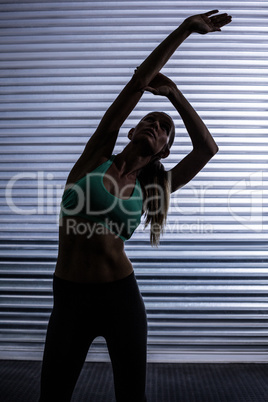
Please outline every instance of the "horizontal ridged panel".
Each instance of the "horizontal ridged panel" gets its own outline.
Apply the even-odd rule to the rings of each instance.
[[[268,54],[267,33],[268,1],[219,1],[216,7],[233,15],[233,22],[220,33],[190,36],[174,55],[163,70],[179,87],[205,121],[221,150],[191,182],[172,196],[165,235],[158,249],[152,249],[148,243],[149,234],[141,225],[125,248],[133,264],[148,313],[149,329],[148,350],[151,361],[187,360],[187,355],[203,361],[210,355],[213,362],[223,354],[228,359],[244,360],[266,356],[268,324],[268,263],[267,251],[268,179],[267,58]],[[31,0],[1,3],[0,126],[0,224],[0,288],[1,356],[41,356],[47,323],[52,304],[51,281],[57,254],[59,204],[67,175],[105,111],[132,75],[136,66],[188,15],[215,9],[215,2],[209,1],[183,1],[73,1],[51,2]],[[164,161],[165,169],[170,169],[191,150],[190,140],[180,119],[169,102],[146,93],[123,126],[114,153],[118,153],[127,143],[127,133],[143,115],[152,110],[164,110],[174,118],[177,135],[170,157]],[[90,353],[102,359],[107,350],[103,338],[97,338]]]

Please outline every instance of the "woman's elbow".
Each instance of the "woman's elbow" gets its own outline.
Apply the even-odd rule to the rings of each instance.
[[[208,141],[206,141],[205,146],[207,150],[207,151],[211,156],[212,157],[217,154],[217,153],[219,150],[219,148],[217,144],[213,138],[211,137],[212,138]]]
[[[203,146],[202,153],[208,154],[207,155],[211,158],[216,155],[219,150],[219,148],[217,144],[215,142],[214,144],[210,144],[205,146],[204,148]]]
[[[215,143],[214,148],[213,146],[212,153],[213,155],[212,156],[216,155],[218,153],[219,149],[218,145]]]

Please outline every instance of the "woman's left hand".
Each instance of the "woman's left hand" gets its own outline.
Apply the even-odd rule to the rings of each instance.
[[[188,28],[191,32],[195,32],[201,34],[206,34],[210,32],[221,31],[222,27],[228,24],[232,21],[232,17],[226,13],[222,14],[212,15],[218,13],[218,10],[213,10],[206,13],[195,15],[187,18],[184,22]]]
[[[175,83],[170,79],[164,75],[160,73],[158,73],[151,82],[147,86],[143,88],[144,91],[148,91],[155,95],[159,95],[169,97],[171,93],[177,90],[177,87]]]

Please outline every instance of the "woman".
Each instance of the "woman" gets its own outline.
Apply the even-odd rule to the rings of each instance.
[[[136,71],[132,78],[104,115],[97,129],[88,142],[83,152],[69,174],[63,196],[59,233],[59,251],[53,283],[54,305],[48,327],[42,370],[40,401],[70,401],[73,390],[90,346],[95,337],[103,336],[106,340],[113,368],[116,401],[145,401],[146,351],[147,322],[143,301],[139,291],[131,263],[124,251],[124,241],[129,238],[139,223],[142,213],[146,216],[146,225],[151,223],[150,236],[152,244],[157,244],[164,225],[168,208],[169,194],[189,182],[219,150],[204,123],[172,81],[159,72],[180,44],[193,32],[204,34],[217,31],[232,20],[227,14],[219,15],[217,9],[207,13],[189,17],[155,49]],[[169,172],[165,171],[159,159],[168,157],[175,132],[173,120],[164,113],[154,112],[147,115],[128,134],[130,142],[119,155],[112,155],[119,129],[139,100],[145,90],[167,97],[177,110],[183,120],[193,144],[193,150]]]

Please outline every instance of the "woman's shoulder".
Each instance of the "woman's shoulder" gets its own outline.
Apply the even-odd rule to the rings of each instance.
[[[90,158],[86,164],[85,163],[83,167],[79,167],[79,159],[75,165],[74,165],[69,174],[66,183],[66,185],[75,183],[88,174],[93,171],[99,166],[106,162],[112,158],[112,154],[110,157],[105,156],[95,157]]]

